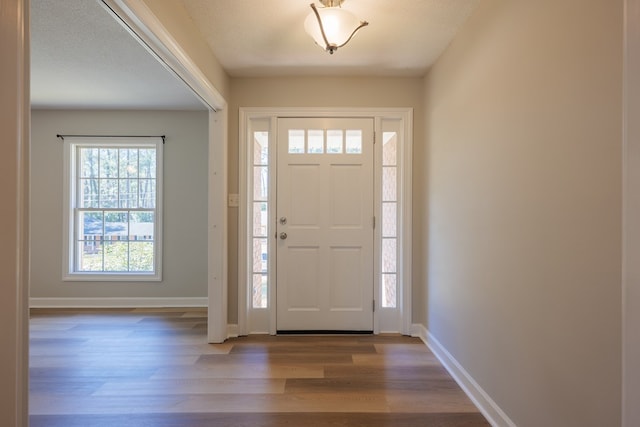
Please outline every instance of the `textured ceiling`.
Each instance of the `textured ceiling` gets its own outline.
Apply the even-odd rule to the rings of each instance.
[[[449,44],[459,28],[473,11],[479,0],[346,0],[343,6],[371,24],[359,31],[349,44],[330,55],[317,46],[304,31],[304,20],[309,13],[311,0],[166,0],[181,2],[223,66],[231,76],[292,76],[296,75],[395,76],[422,76]],[[100,0],[31,0],[32,106],[41,108],[205,109],[201,103],[186,86],[149,53],[105,9]]]
[[[107,11],[99,0],[31,0],[31,100],[33,108],[180,109],[206,109],[185,84],[168,70],[137,41]]]
[[[181,0],[198,28],[221,63],[231,76],[306,75],[345,75],[422,76],[449,44],[458,30],[474,9],[480,0],[346,0],[342,7],[354,13],[359,19],[368,21],[370,25],[360,30],[348,44],[331,56],[317,46],[304,31],[304,20],[311,11],[309,0]]]

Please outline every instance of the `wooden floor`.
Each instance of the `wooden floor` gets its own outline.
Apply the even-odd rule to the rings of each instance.
[[[402,426],[472,427],[489,425],[420,339],[398,336],[254,336],[232,339],[221,345],[206,344],[206,312],[200,310],[160,309],[112,310],[32,310],[30,357],[30,421],[32,427],[92,427],[143,426],[154,427],[235,426],[239,427],[276,426],[368,426]]]

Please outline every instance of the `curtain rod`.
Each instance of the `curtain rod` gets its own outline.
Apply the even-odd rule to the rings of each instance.
[[[162,143],[165,144],[166,135],[89,135],[67,134],[57,134],[56,137],[64,141],[64,137],[69,137],[92,138],[97,138],[101,137],[106,138],[144,138],[157,137],[162,138]]]

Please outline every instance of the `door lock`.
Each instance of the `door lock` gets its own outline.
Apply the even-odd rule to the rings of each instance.
[[[284,240],[287,239],[288,235],[287,237],[287,233],[283,232],[281,232],[280,235],[280,239]]]
[[[281,217],[279,220],[280,224],[282,225],[286,225],[287,221],[287,218],[285,217]]]

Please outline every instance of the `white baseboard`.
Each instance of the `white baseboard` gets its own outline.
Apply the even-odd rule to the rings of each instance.
[[[422,339],[451,375],[458,384],[479,409],[493,427],[516,427],[516,425],[496,403],[480,386],[468,372],[464,368],[446,349],[422,324],[413,324],[411,327],[411,335]]]
[[[152,308],[167,307],[208,307],[208,297],[186,297],[176,298],[166,297],[160,298],[156,297],[150,298],[141,297],[127,298],[43,298],[31,297],[30,302],[30,308],[144,308],[148,307]]]

